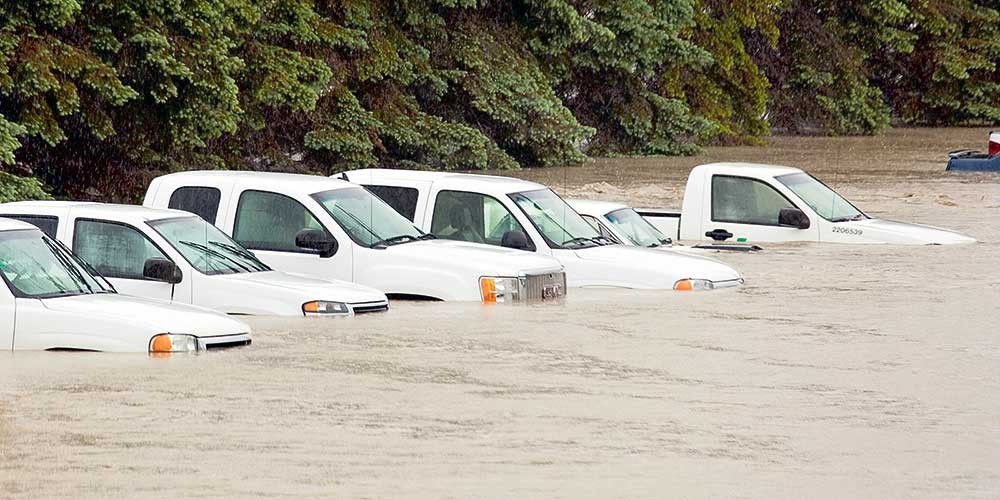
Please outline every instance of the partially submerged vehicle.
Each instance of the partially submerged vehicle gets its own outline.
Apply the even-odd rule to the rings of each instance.
[[[688,252],[702,252],[707,250],[722,251],[750,252],[762,250],[760,246],[744,243],[725,243],[715,242],[690,246],[680,245],[664,234],[633,208],[621,203],[573,199],[568,199],[567,203],[605,237],[611,240],[624,245]]]
[[[354,184],[318,176],[234,171],[204,171],[171,174],[155,178],[148,189],[144,203],[146,207],[173,208],[193,212],[215,225],[270,266],[292,273],[350,281],[382,290],[391,298],[501,302],[517,302],[555,299],[565,295],[566,278],[561,265],[552,258],[477,244],[438,239],[424,232],[368,191]]]
[[[988,149],[986,153],[976,150],[965,149],[953,151],[949,153],[949,160],[946,169],[948,171],[977,171],[1000,172],[1000,131],[994,131],[990,133]]]
[[[169,353],[247,345],[251,342],[250,329],[245,323],[217,312],[202,308],[118,294],[112,285],[94,272],[88,264],[34,226],[23,222],[0,217],[0,350],[60,350]]]
[[[639,213],[664,234],[681,241],[687,241],[784,242],[802,241],[848,243],[938,244],[973,243],[974,239],[952,231],[928,226],[871,218],[816,178],[800,169],[782,166],[740,163],[714,163],[695,167],[689,174],[681,212],[649,209],[636,209]]]
[[[515,249],[526,255],[553,257],[565,267],[569,286],[691,290],[735,287],[743,283],[742,275],[726,264],[710,258],[679,253],[619,245],[601,235],[552,190],[541,184],[512,178],[467,174],[377,169],[368,169],[339,173],[339,178],[365,186],[426,232],[440,238]]]
[[[230,314],[292,316],[319,316],[330,317],[388,310],[388,298],[378,290],[349,282],[324,280],[274,271],[254,255],[197,215],[184,211],[99,203],[48,201],[31,201],[0,204],[0,216],[14,218],[36,225],[51,237],[57,239],[94,267],[122,293],[206,307]]]

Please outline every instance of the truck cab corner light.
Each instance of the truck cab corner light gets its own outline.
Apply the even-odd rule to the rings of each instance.
[[[480,283],[483,303],[495,303],[497,302],[495,281],[491,278],[481,278]]]
[[[674,290],[679,291],[695,291],[710,290],[714,289],[714,285],[710,280],[690,279],[683,279],[676,282],[674,286]]]

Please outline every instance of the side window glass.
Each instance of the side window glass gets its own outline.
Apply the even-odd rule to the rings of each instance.
[[[19,215],[0,215],[2,217],[17,220],[31,224],[38,228],[47,236],[52,239],[56,239],[58,224],[58,218],[53,216],[41,216]]]
[[[594,217],[587,215],[581,214],[581,217],[587,222],[604,237],[611,241],[616,243],[620,243],[617,237],[613,234],[602,224]]]
[[[393,186],[367,185],[366,189],[373,193],[402,215],[411,221],[415,219],[416,208],[418,199],[418,190],[414,188],[399,187]]]
[[[208,187],[181,187],[172,193],[168,203],[168,208],[182,210],[193,213],[210,223],[215,224],[221,197],[220,189]]]
[[[430,232],[442,238],[500,246],[506,233],[510,231],[524,232],[523,227],[503,204],[489,196],[474,193],[451,191],[442,191],[437,195]]]
[[[317,219],[299,202],[289,197],[275,193],[259,191],[245,191],[241,196],[238,204],[233,239],[248,249],[306,253],[316,253],[299,247],[295,243],[296,236],[302,229],[324,229]]]
[[[712,176],[712,221],[764,225],[778,225],[778,216],[781,208],[795,208],[788,200],[773,188],[760,181],[746,178],[723,176]]]
[[[119,224],[87,220],[77,220],[74,231],[73,244],[74,253],[89,263],[99,272],[107,278],[143,279],[144,266],[147,259],[156,258],[168,259],[146,236],[134,228]]]

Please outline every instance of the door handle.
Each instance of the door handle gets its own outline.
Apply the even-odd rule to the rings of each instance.
[[[734,235],[724,229],[715,229],[705,233],[705,236],[710,238],[716,241],[725,241],[725,240],[733,237]]]

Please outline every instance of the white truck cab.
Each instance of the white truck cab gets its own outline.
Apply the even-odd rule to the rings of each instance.
[[[440,238],[518,249],[524,253],[552,257],[565,266],[569,286],[683,290],[725,288],[740,285],[744,280],[737,271],[722,262],[704,257],[615,244],[600,234],[555,193],[544,185],[513,178],[469,174],[379,169],[366,169],[337,174],[340,178],[363,185],[386,201],[422,229]]]
[[[390,297],[441,300],[483,301],[488,303],[555,299],[565,294],[565,277],[561,265],[552,258],[482,245],[437,239],[424,233],[390,207],[361,187],[350,183],[318,176],[272,173],[227,171],[201,171],[170,174],[153,179],[144,202],[146,207],[172,208],[190,211],[213,223],[272,267],[293,273],[355,282],[385,291]]]
[[[18,219],[36,225],[50,236],[62,242],[95,268],[121,293],[206,307],[230,314],[290,316],[344,316],[360,313],[384,311],[388,309],[388,298],[378,290],[348,282],[322,280],[273,270],[216,228],[196,215],[184,211],[98,203],[49,201],[30,201],[0,204],[0,216]]]
[[[88,264],[34,226],[24,222],[0,218],[0,346],[0,350],[64,350],[167,353],[246,345],[250,343],[250,328],[241,321],[207,309],[118,294],[108,282],[93,273]]]
[[[975,239],[947,230],[926,226],[871,218],[819,180],[800,169],[781,166],[741,163],[714,163],[694,167],[688,178],[681,213],[649,209],[636,210],[667,236],[686,241],[705,240],[747,242],[781,242],[802,241],[848,243],[939,244],[973,243]]]

